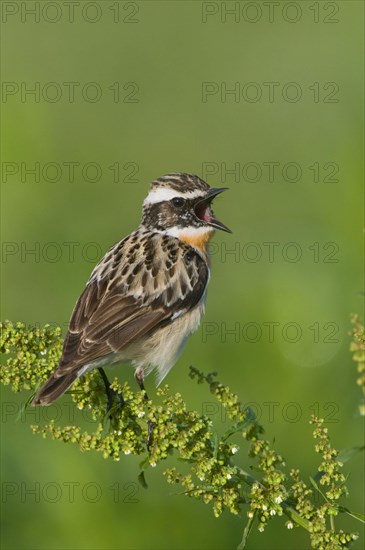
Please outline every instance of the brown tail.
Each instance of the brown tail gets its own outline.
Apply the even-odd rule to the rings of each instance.
[[[56,377],[54,373],[40,389],[37,393],[32,402],[32,405],[49,405],[65,393],[66,390],[71,386],[78,376],[78,372],[73,372],[66,375],[60,377]]]

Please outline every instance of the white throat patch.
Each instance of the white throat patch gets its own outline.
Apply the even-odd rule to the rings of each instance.
[[[215,231],[214,227],[209,226],[197,227],[189,226],[184,228],[182,227],[173,227],[165,229],[162,233],[173,237],[180,238],[181,236],[193,238],[198,238],[206,235],[211,233]]]

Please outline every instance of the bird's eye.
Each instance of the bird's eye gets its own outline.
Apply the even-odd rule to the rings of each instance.
[[[174,197],[172,200],[173,205],[178,208],[181,208],[185,203],[185,199],[184,199],[181,197]]]

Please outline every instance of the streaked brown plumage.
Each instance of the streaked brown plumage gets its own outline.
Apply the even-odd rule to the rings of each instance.
[[[155,180],[144,203],[142,223],[138,229],[111,248],[93,271],[85,289],[76,303],[67,333],[59,366],[35,396],[33,404],[49,405],[66,391],[78,377],[87,371],[103,365],[123,361],[131,363],[136,369],[136,375],[141,381],[152,369],[157,368],[157,382],[161,381],[178,358],[188,337],[198,326],[203,313],[206,290],[209,278],[209,269],[206,246],[216,227],[230,231],[215,218],[210,208],[211,199],[223,189],[214,190],[196,176],[188,174],[172,174]]]

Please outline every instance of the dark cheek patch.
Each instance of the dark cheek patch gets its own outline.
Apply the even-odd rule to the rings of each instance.
[[[144,222],[148,225],[155,227],[158,229],[164,229],[176,225],[177,221],[177,217],[172,207],[168,201],[164,202],[153,204],[149,206],[147,211],[145,211],[144,216]]]
[[[194,201],[186,201],[186,207],[178,212],[169,201],[160,202],[160,203],[151,204],[144,210],[143,221],[147,226],[160,230],[173,227],[196,226],[200,225],[197,218],[203,221],[210,221],[212,213],[208,205],[201,205],[201,216],[198,215],[197,211],[193,210],[194,206]]]

